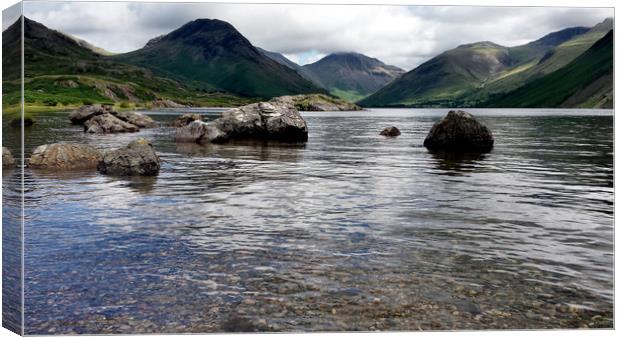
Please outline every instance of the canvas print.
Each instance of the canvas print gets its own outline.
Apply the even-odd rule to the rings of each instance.
[[[614,8],[372,5],[23,1],[3,10],[2,53],[2,323],[5,328],[24,335],[270,332],[394,331],[520,329],[614,329],[613,52]]]

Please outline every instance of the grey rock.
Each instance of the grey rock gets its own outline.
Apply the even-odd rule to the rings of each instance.
[[[113,115],[121,120],[132,124],[141,128],[152,128],[157,126],[157,123],[150,117],[135,111],[122,111],[120,112],[112,112]]]
[[[82,124],[93,117],[106,113],[110,113],[114,112],[113,106],[106,105],[94,104],[92,105],[84,105],[70,113],[69,116],[71,123],[76,124]]]
[[[124,121],[120,119],[109,113],[104,114],[95,116],[85,122],[84,123],[84,131],[90,133],[110,133],[131,132],[135,132],[139,131],[138,126]]]
[[[279,102],[260,102],[236,108],[223,112],[220,118],[207,123],[199,121],[195,121],[184,127],[176,129],[176,140],[181,142],[214,143],[220,143],[236,139],[244,139],[273,140],[291,142],[307,141],[308,133],[306,122],[292,105]]]
[[[173,101],[168,99],[158,99],[152,101],[152,106],[155,108],[181,108],[186,107],[186,106]]]
[[[389,137],[395,137],[401,135],[401,134],[400,130],[396,127],[394,126],[390,126],[392,127],[387,127],[383,130],[381,131],[380,135],[381,135]]]
[[[176,127],[182,127],[190,124],[191,122],[196,121],[202,121],[202,117],[200,114],[194,113],[187,113],[180,116],[175,120],[174,125]]]
[[[104,174],[124,176],[133,176],[137,175],[146,176],[150,176],[157,175],[160,169],[160,159],[154,150],[151,143],[143,138],[131,142],[126,147],[114,150],[106,151],[103,155],[102,159],[97,167],[100,172]]]
[[[70,169],[81,169],[96,168],[102,156],[100,151],[89,145],[62,143],[55,143],[42,145],[36,148],[27,162],[27,166],[32,168],[69,170]]]
[[[424,141],[424,146],[431,150],[451,151],[460,152],[488,152],[493,148],[494,140],[491,131],[484,125],[479,122],[470,114],[464,111],[459,110],[457,111],[449,111],[447,115],[439,121],[435,123]]]
[[[11,152],[8,148],[4,147],[2,147],[2,167],[5,168],[10,168],[15,166],[16,162]]]

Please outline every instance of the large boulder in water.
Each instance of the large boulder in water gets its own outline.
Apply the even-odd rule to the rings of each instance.
[[[437,151],[478,152],[488,152],[493,148],[494,140],[491,131],[484,125],[479,122],[470,114],[464,111],[459,110],[457,111],[449,111],[447,115],[439,121],[433,125],[424,142],[424,146],[430,150]]]
[[[186,126],[193,122],[194,121],[202,121],[202,117],[200,114],[194,113],[186,113],[176,118],[174,125],[176,127],[181,127]]]
[[[111,133],[132,132],[136,132],[140,129],[135,125],[124,121],[118,118],[111,114],[107,113],[102,115],[98,115],[84,122],[84,131],[90,133]]]
[[[51,169],[60,170],[96,168],[102,156],[100,151],[91,146],[82,144],[56,143],[42,145],[36,148],[27,162],[27,166],[32,168]]]
[[[223,112],[220,118],[207,123],[199,121],[195,121],[184,127],[176,129],[176,140],[181,142],[220,143],[236,139],[247,139],[274,140],[288,142],[308,141],[308,131],[306,123],[297,110],[292,105],[279,102],[260,102],[236,108]]]
[[[69,115],[70,121],[74,124],[82,124],[93,117],[107,113],[113,113],[114,111],[113,107],[108,105],[93,104],[91,105],[86,105],[82,106],[76,110],[72,111]]]
[[[140,128],[152,128],[157,126],[157,123],[150,117],[138,112],[134,111],[122,111],[120,112],[112,112],[112,116],[113,115],[123,121],[127,122],[136,126]]]
[[[388,137],[395,137],[401,135],[401,134],[400,130],[396,127],[395,126],[386,127],[386,128],[380,132],[380,136],[381,135]]]
[[[8,148],[4,147],[2,147],[2,167],[5,168],[9,168],[14,167],[16,163],[14,158],[11,152]]]
[[[126,147],[114,150],[106,151],[103,155],[103,159],[99,162],[98,169],[101,173],[113,175],[126,176],[136,176],[134,175],[150,176],[157,175],[160,169],[160,159],[154,150],[150,142],[143,138],[130,142]]]

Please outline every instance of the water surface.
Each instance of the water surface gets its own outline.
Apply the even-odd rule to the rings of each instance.
[[[497,143],[491,154],[459,156],[429,153],[421,144],[429,129],[447,110],[390,109],[355,112],[303,112],[310,131],[307,144],[250,143],[206,146],[174,143],[171,127],[143,130],[134,134],[90,135],[69,124],[65,114],[41,115],[26,133],[26,157],[39,144],[63,141],[86,143],[102,149],[121,147],[137,137],[150,138],[162,160],[161,174],[153,178],[114,178],[94,172],[52,173],[25,169],[25,321],[27,334],[249,331],[386,330],[519,328],[613,327],[613,113],[594,110],[472,110],[493,132]],[[3,145],[18,153],[16,133],[5,127]],[[148,113],[165,125],[180,111],[153,111]],[[403,135],[392,139],[379,136],[382,127],[397,125]],[[4,185],[15,180],[16,170],[3,172]],[[216,117],[218,111],[201,111],[207,119]],[[4,215],[16,205],[5,202]],[[5,201],[15,195],[3,190]]]

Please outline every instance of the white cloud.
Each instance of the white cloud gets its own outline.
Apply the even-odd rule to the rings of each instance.
[[[171,31],[196,18],[216,18],[230,22],[255,45],[284,54],[293,60],[302,63],[315,61],[317,57],[340,51],[355,51],[407,69],[413,68],[436,54],[461,44],[487,40],[506,45],[518,45],[538,38],[550,32],[572,26],[591,26],[613,15],[613,9],[599,8],[427,6],[326,5],[238,4],[107,2],[71,3],[55,2],[33,2],[24,4],[25,15],[52,28],[67,32],[108,50],[116,52],[127,52],[141,47],[151,38]]]

